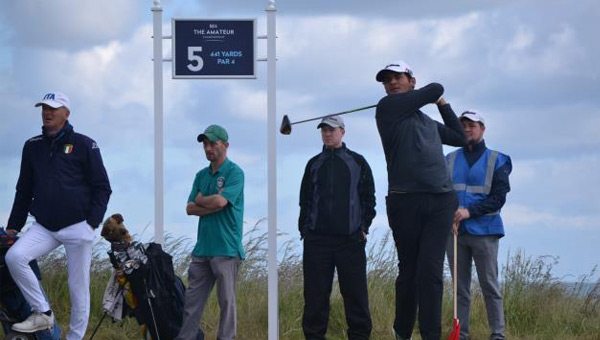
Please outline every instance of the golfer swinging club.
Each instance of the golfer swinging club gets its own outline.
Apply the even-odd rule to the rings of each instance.
[[[441,312],[443,289],[443,269],[445,248],[458,202],[451,180],[441,144],[464,146],[466,142],[461,125],[452,109],[442,96],[444,90],[441,84],[433,83],[415,90],[416,80],[411,67],[402,61],[395,61],[388,64],[376,74],[376,80],[382,83],[387,95],[379,101],[376,111],[376,121],[386,158],[388,174],[388,194],[386,200],[388,219],[397,250],[399,272],[396,281],[396,314],[393,328],[396,339],[410,339],[418,312],[421,338],[425,340],[439,340],[441,335]],[[444,124],[431,119],[420,110],[423,106],[433,103],[437,105]]]

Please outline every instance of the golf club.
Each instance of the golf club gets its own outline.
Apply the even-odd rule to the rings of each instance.
[[[378,106],[376,105],[372,105],[363,107],[351,110],[330,114],[314,118],[299,121],[295,122],[290,122],[290,121],[287,115],[284,115],[280,129],[280,133],[286,135],[291,134],[292,129],[292,125],[307,122],[321,119],[329,117],[334,116],[350,113],[363,110],[369,109]]]

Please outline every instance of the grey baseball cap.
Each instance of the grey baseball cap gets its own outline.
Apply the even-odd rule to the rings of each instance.
[[[333,128],[345,128],[345,125],[342,117],[340,116],[331,116],[329,117],[323,118],[322,120],[317,127],[318,129],[322,127],[323,125],[327,125]]]

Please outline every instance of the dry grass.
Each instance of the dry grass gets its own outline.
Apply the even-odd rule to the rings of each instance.
[[[600,340],[600,280],[594,281],[595,269],[588,275],[579,278],[574,286],[568,288],[551,275],[552,268],[556,261],[553,257],[532,258],[519,251],[509,257],[502,271],[504,300],[508,338],[515,340]],[[238,285],[238,340],[267,340],[267,301],[266,234],[262,229],[262,220],[248,230],[244,236],[247,258],[240,269]],[[369,294],[373,324],[372,339],[381,340],[392,339],[391,331],[394,315],[394,282],[397,271],[395,248],[390,233],[378,237],[368,245]],[[279,327],[281,340],[302,340],[301,318],[303,306],[301,244],[297,241],[291,241],[280,246],[279,262]],[[52,302],[58,321],[62,325],[68,325],[69,302],[63,253],[57,251],[42,259],[40,263],[44,277],[43,284]],[[101,240],[94,248],[91,290],[92,311],[86,340],[102,316],[101,301],[111,268],[106,255],[107,243]],[[113,324],[108,317],[100,327],[95,339],[109,340],[141,339],[140,328],[134,318]],[[165,250],[173,256],[176,273],[184,278],[192,246],[191,240],[166,236]],[[473,298],[471,332],[474,339],[487,339],[489,334],[481,291],[475,285]],[[341,297],[337,288],[332,295],[332,306],[328,334],[330,340],[345,339],[346,327]],[[216,338],[219,310],[213,293],[208,303],[202,324],[208,339]],[[443,326],[443,339],[449,334],[452,319],[451,286],[448,280],[444,297]],[[416,328],[414,339],[420,339]]]

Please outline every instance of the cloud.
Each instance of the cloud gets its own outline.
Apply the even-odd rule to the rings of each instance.
[[[407,3],[393,0],[357,1],[346,2],[343,6],[336,2],[330,1],[308,0],[302,2],[274,0],[278,15],[289,15],[310,17],[318,13],[322,15],[340,14],[345,15],[359,15],[368,19],[381,18],[400,20],[420,19],[435,16],[455,16],[474,8],[483,9],[493,8],[499,6],[493,2],[486,1],[460,0],[451,3],[429,0]],[[255,1],[233,0],[227,2],[227,8],[223,8],[222,2],[215,0],[196,1],[202,8],[202,12],[215,13],[249,13],[255,13],[265,9],[268,1]],[[516,1],[504,1],[503,4],[510,4]]]
[[[594,190],[599,187],[600,147],[600,107],[595,99],[600,91],[600,67],[595,58],[600,50],[600,41],[596,37],[600,4],[595,0],[580,0],[576,6],[563,1],[549,0],[541,8],[538,1],[485,2],[469,0],[453,2],[425,1],[414,3],[387,1],[338,3],[309,0],[305,2],[277,1],[277,125],[285,113],[294,121],[373,104],[386,94],[374,78],[376,71],[392,59],[404,58],[415,70],[419,87],[435,80],[445,85],[445,96],[457,112],[473,108],[486,115],[488,145],[511,155],[514,168],[511,178],[512,188],[504,214],[512,235],[518,227],[533,234],[540,228],[549,233],[543,252],[563,252],[554,242],[565,229],[592,232],[600,206]],[[108,211],[121,211],[136,230],[153,221],[153,159],[154,135],[151,2],[96,1],[55,1],[51,3],[24,0],[0,2],[0,42],[4,43],[0,58],[0,97],[6,113],[0,126],[0,154],[3,174],[0,217],[9,215],[23,142],[40,131],[39,112],[32,105],[47,89],[61,90],[69,95],[74,106],[72,120],[76,129],[98,140],[115,190]],[[194,138],[209,124],[225,125],[231,136],[230,156],[246,170],[247,198],[245,218],[252,222],[266,215],[266,64],[258,63],[257,80],[172,80],[170,64],[164,63],[164,82],[165,219],[169,229],[194,239],[197,219],[185,215],[183,208],[195,172],[207,164],[201,146]],[[295,235],[300,180],[307,160],[320,151],[322,144],[315,122],[294,125],[292,136],[277,135],[279,227]],[[378,213],[374,226],[387,226],[384,197],[388,187],[385,160],[371,110],[346,115],[348,147],[366,156],[376,177]],[[164,0],[164,33],[170,32],[169,15],[180,16],[258,17],[258,34],[265,34],[264,8],[268,2],[233,0],[228,2]],[[422,110],[435,119],[440,118],[434,105]],[[170,55],[170,42],[164,39],[163,54]],[[266,53],[263,40],[258,42],[260,57]]]
[[[5,1],[0,6],[0,11],[4,26],[10,29],[13,41],[17,44],[50,49],[77,49],[91,45],[102,44],[120,37],[130,32],[140,22],[143,2],[129,1],[76,1],[62,0],[46,1],[22,0],[20,1]]]
[[[437,56],[436,57],[444,59],[463,56],[465,51],[468,50],[469,42],[464,38],[469,36],[469,30],[476,29],[480,24],[481,16],[477,13],[471,13],[455,18],[442,20],[436,25],[433,37],[431,53]]]
[[[235,98],[235,100],[226,101],[226,108],[236,116],[255,121],[266,122],[267,118],[267,94],[265,89],[260,90],[238,85],[237,83],[233,83],[229,87],[228,85],[231,98]]]
[[[590,228],[597,225],[598,217],[597,213],[600,209],[600,201],[595,199],[597,189],[600,185],[600,176],[596,171],[600,166],[600,154],[586,156],[560,157],[531,160],[521,160],[513,158],[513,172],[511,176],[511,191],[508,195],[507,202],[519,206],[535,207],[535,216],[542,212],[551,214],[556,219],[554,225],[562,223],[567,219],[573,219],[573,225]],[[522,207],[515,212],[523,212]],[[571,226],[567,222],[562,227]]]
[[[521,51],[525,50],[532,45],[535,39],[535,35],[532,30],[527,27],[520,25],[517,29],[514,35],[507,45],[506,49],[508,52],[517,51]]]
[[[586,49],[575,33],[575,29],[569,24],[564,23],[558,25],[548,32],[542,32],[534,33],[531,27],[519,27],[504,50],[497,55],[496,64],[513,75],[532,74],[542,77],[568,76],[579,75],[585,77],[589,76],[588,70],[581,66],[587,63]]]
[[[582,215],[570,216],[554,211],[546,211],[534,208],[534,207],[516,204],[506,204],[502,211],[502,215],[506,225],[512,228],[535,227],[549,231],[568,232],[574,229],[579,229],[586,230],[597,233],[598,226],[600,219],[600,214],[588,215]]]

